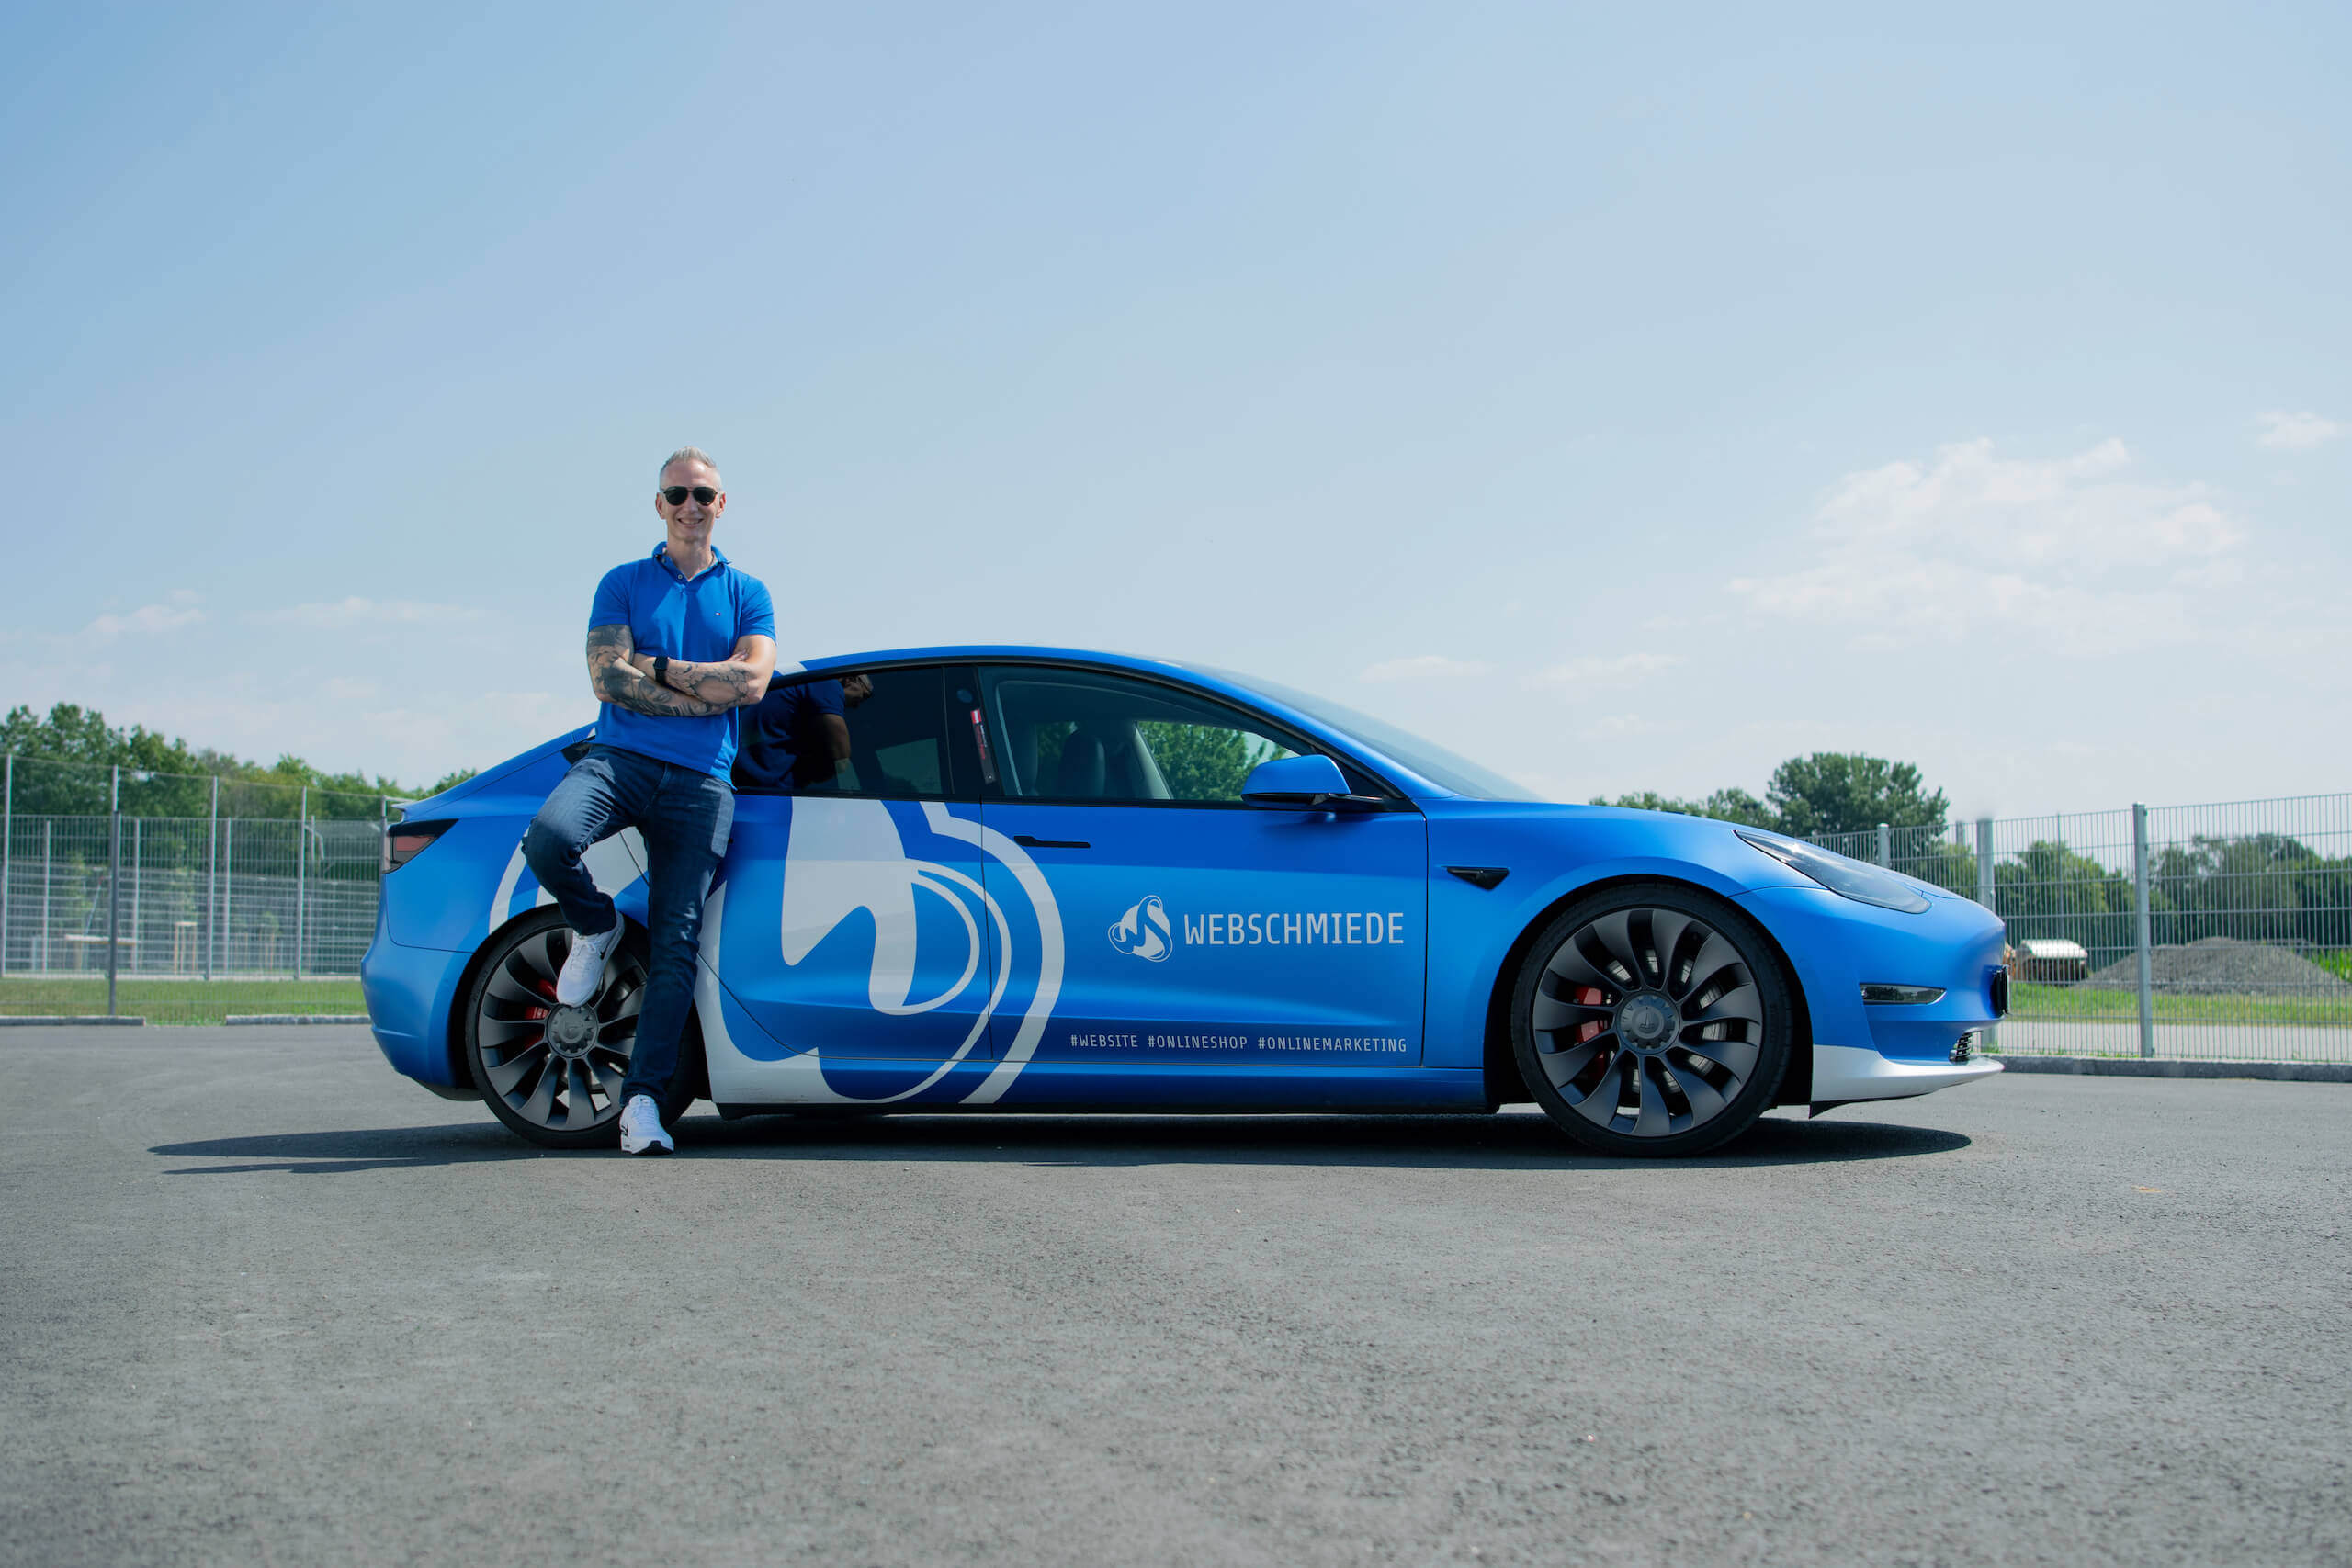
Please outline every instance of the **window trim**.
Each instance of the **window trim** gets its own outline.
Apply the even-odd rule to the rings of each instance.
[[[1132,681],[1168,689],[1198,702],[1207,703],[1248,716],[1276,737],[1287,735],[1308,743],[1311,749],[1298,755],[1326,755],[1365,776],[1382,791],[1381,804],[1353,807],[1351,815],[1402,811],[1419,812],[1419,807],[1388,778],[1358,757],[1244,702],[1157,673],[1063,659],[1026,657],[975,657],[963,661],[979,672],[1003,669],[1066,670]],[[1072,807],[1196,810],[1252,811],[1267,809],[1241,801],[1204,801],[1086,798],[1043,795],[1017,795],[1002,793],[1001,782],[998,795],[982,796],[986,803]],[[1000,747],[1008,739],[1001,715],[991,703],[984,705],[987,721]]]

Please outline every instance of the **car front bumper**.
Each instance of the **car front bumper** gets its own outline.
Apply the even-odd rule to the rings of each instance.
[[[1809,1100],[1816,1106],[1854,1100],[1905,1098],[1998,1075],[2002,1065],[1973,1055],[1952,1060],[1963,1035],[1984,1040],[1996,1023],[1993,978],[2002,961],[2002,926],[1994,915],[1970,901],[1937,897],[1926,911],[1913,915],[1864,905],[1825,889],[1780,886],[1752,890],[1739,899],[1774,934],[1796,971],[1812,1024],[1813,1057]],[[1864,982],[1935,986],[1945,994],[1926,1005],[1865,1004],[1860,998]]]
[[[1963,1063],[1920,1063],[1890,1059],[1873,1049],[1820,1044],[1814,1045],[1810,1100],[1815,1105],[1912,1097],[1981,1080],[2003,1072],[2002,1063],[1979,1057]]]

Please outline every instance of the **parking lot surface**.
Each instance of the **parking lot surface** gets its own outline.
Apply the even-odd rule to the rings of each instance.
[[[15,1030],[0,1033],[6,1338],[0,1355],[0,1561],[17,1562],[1611,1563],[2344,1562],[2352,1552],[2346,1241],[2352,1086],[2013,1077],[1922,1100],[1773,1119],[1716,1157],[1619,1164],[1572,1154],[1538,1117],[689,1119],[673,1160],[548,1155],[392,1076],[358,1029]]]

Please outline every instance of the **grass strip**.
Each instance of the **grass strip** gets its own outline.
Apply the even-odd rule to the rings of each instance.
[[[2263,1024],[2352,1027],[2352,996],[2192,995],[2157,993],[2152,998],[2154,1021],[2165,1023]],[[2012,986],[2010,1020],[2032,1021],[2093,1021],[2109,1022],[2134,1022],[2139,1015],[2136,993],[2037,984],[2016,984]]]
[[[153,1024],[220,1024],[231,1014],[362,1014],[367,1010],[357,979],[224,979],[124,977],[118,984],[119,1013],[145,1017]],[[107,986],[103,976],[9,976],[0,979],[0,1016],[97,1016],[107,1012]]]

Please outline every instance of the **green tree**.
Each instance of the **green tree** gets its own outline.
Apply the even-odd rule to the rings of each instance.
[[[2172,844],[2158,850],[2151,857],[2151,908],[2156,942],[2169,945],[2217,935],[2245,941],[2293,942],[2335,946],[2352,939],[2352,860],[2330,861],[2290,835],[2264,833],[2245,836],[2196,836],[2187,845]]]
[[[1942,824],[1949,808],[1944,792],[1926,793],[1917,766],[1859,754],[1819,752],[1784,761],[1773,773],[1766,793],[1781,830],[1794,836],[1865,831],[1883,822],[1898,828]]]
[[[58,703],[44,719],[22,705],[0,717],[0,751],[16,754],[15,808],[31,814],[98,815],[110,808],[115,768],[124,770],[122,804],[127,811],[187,816],[190,801],[200,813],[210,785],[198,778],[211,754],[195,751],[184,743],[135,726],[126,729],[108,726],[100,713]]]
[[[302,807],[302,790],[310,789],[309,814],[314,818],[373,819],[380,813],[382,796],[414,798],[424,795],[388,778],[357,773],[328,773],[290,754],[266,767],[137,727],[109,727],[100,712],[58,703],[45,717],[20,705],[0,718],[0,751],[17,755],[15,808],[27,814],[97,815],[108,810],[116,767],[121,769],[121,805],[128,814],[154,817],[197,817],[209,812],[213,777],[220,778],[222,813],[249,818],[294,818]],[[472,775],[469,769],[452,775],[439,787]]]
[[[1653,790],[1622,795],[1613,800],[1601,796],[1595,797],[1590,804],[1703,817],[1768,829],[1777,827],[1777,817],[1770,807],[1743,789],[1733,786],[1716,790],[1703,799],[1689,800],[1663,795]]]
[[[1894,869],[1972,898],[1977,891],[1977,858],[1973,849],[1941,837],[1941,824],[1896,830],[1893,835]]]
[[[1268,740],[1229,727],[1150,720],[1136,725],[1175,800],[1238,802],[1248,773],[1260,762],[1290,753]]]
[[[2008,923],[2012,939],[2063,938],[2078,942],[2094,954],[2094,967],[2132,945],[2133,887],[2129,874],[2075,852],[2062,840],[2041,840],[1996,864],[1994,870],[1996,910]]]

